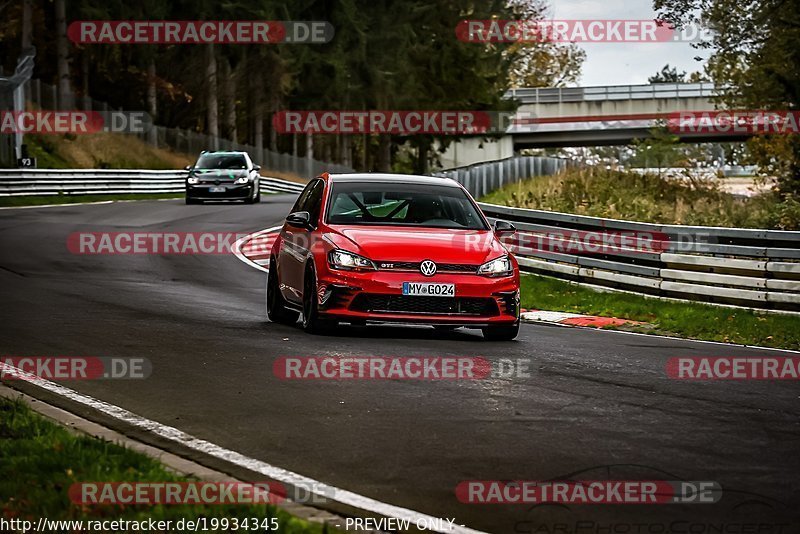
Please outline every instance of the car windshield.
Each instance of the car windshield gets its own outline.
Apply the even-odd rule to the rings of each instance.
[[[203,154],[198,160],[194,168],[203,169],[247,169],[247,163],[245,157],[240,154]]]
[[[355,225],[386,225],[483,230],[488,229],[477,208],[462,189],[457,187],[401,183],[377,183],[344,182],[333,184],[327,219],[328,224]]]

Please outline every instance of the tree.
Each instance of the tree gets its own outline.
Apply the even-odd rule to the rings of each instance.
[[[763,0],[756,2],[749,0],[655,0],[654,4],[660,18],[678,26],[703,23],[713,30],[712,39],[694,45],[712,52],[705,70],[717,85],[729,88],[719,99],[721,105],[732,109],[797,110],[800,104],[800,11],[797,0]],[[773,173],[778,178],[779,190],[782,194],[800,198],[800,135],[785,136],[757,136],[748,142],[755,161],[765,173]]]
[[[652,128],[650,137],[642,140],[634,140],[633,144],[634,154],[629,162],[632,166],[650,168],[654,166],[658,169],[660,177],[663,168],[667,167],[673,164],[683,156],[678,148],[679,137],[669,132],[663,127]]]
[[[219,136],[218,117],[218,113],[217,60],[213,43],[205,45],[206,51],[206,67],[205,71],[206,95],[206,108],[207,120],[206,129],[208,134],[213,137]]]
[[[336,31],[333,41],[323,44],[273,44],[261,46],[164,44],[156,45],[108,44],[71,45],[60,30],[66,24],[65,0],[37,1],[32,3],[32,35],[38,51],[35,76],[48,83],[56,82],[67,94],[72,80],[80,80],[83,93],[116,108],[157,112],[158,125],[191,129],[213,135],[225,134],[260,145],[268,140],[271,148],[287,152],[298,142],[297,136],[280,135],[270,126],[270,113],[281,110],[443,110],[512,111],[514,104],[502,99],[510,85],[563,85],[576,81],[584,52],[568,43],[466,43],[454,37],[455,30],[461,20],[531,18],[544,11],[546,0],[343,0],[331,1],[237,0],[220,3],[214,0],[140,0],[136,2],[69,0],[69,17],[76,20],[260,20],[329,21]],[[389,170],[397,161],[401,148],[415,151],[415,172],[425,172],[438,161],[433,146],[446,147],[454,137],[427,135],[315,135],[306,152],[369,170]],[[15,0],[0,23],[0,59],[6,69],[19,52],[24,18],[23,0]],[[306,140],[300,135],[301,152]]]
[[[572,83],[577,83],[581,73],[581,67],[586,57],[585,51],[572,43],[561,43],[553,41],[543,40],[539,41],[513,43],[505,53],[510,60],[509,81],[508,88],[531,87],[562,87]],[[545,19],[547,14],[547,5],[544,0],[508,0],[508,7],[517,19],[537,23]]]
[[[66,31],[67,27],[66,22],[66,15],[65,0],[55,0],[54,4],[55,10],[57,45],[58,99],[58,105],[63,109],[69,109],[73,106],[69,66],[71,61],[70,46],[67,39]]]
[[[648,78],[648,83],[652,84],[663,83],[682,83],[686,81],[686,72],[684,71],[679,73],[676,67],[671,67],[667,63],[661,70],[654,75]]]
[[[33,42],[32,31],[32,0],[23,0],[22,29],[21,47],[23,51],[31,48]]]

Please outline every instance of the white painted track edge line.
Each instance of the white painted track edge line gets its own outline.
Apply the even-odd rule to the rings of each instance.
[[[95,205],[110,204],[116,202],[113,200],[104,200],[106,201],[86,202],[80,202],[56,204],[35,205],[23,206],[8,206],[0,207],[0,210],[8,210],[31,209],[44,208],[61,207],[78,206]],[[158,200],[175,200],[173,199],[155,199]]]
[[[591,326],[575,325],[567,324],[555,321],[549,321],[538,319],[522,319],[522,323],[550,325],[566,328],[573,328],[586,330],[599,331],[617,334],[623,334],[656,338],[666,339],[691,343],[699,343],[716,345],[737,348],[742,348],[758,350],[783,352],[795,354],[800,354],[800,350],[778,348],[776,347],[766,347],[754,345],[748,345],[696,339],[640,332],[636,332],[621,330],[617,330],[610,328],[600,328]]]
[[[393,505],[322,483],[311,478],[246,456],[242,454],[188,434],[176,428],[150,420],[117,406],[81,393],[51,381],[36,376],[4,362],[0,362],[0,369],[5,373],[12,374],[30,383],[50,392],[93,409],[120,421],[207,455],[263,475],[283,483],[303,485],[311,492],[340,503],[383,516],[409,520],[412,525],[418,520],[432,521],[442,519],[405,508]],[[454,525],[452,530],[428,529],[434,532],[464,534],[486,534],[461,525]]]

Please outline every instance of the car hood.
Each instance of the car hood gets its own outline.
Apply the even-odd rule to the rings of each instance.
[[[337,247],[357,253],[375,261],[398,262],[417,262],[428,259],[438,263],[456,263],[477,265],[500,256],[508,252],[490,230],[473,230],[394,227],[338,226],[326,235]]]

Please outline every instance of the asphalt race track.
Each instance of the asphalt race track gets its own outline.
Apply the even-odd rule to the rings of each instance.
[[[594,330],[525,324],[516,342],[486,343],[478,331],[437,332],[424,327],[341,327],[334,336],[310,337],[297,328],[269,323],[264,316],[265,275],[231,255],[76,255],[66,248],[68,234],[80,231],[210,231],[251,232],[279,224],[294,200],[291,196],[267,195],[261,205],[228,204],[185,206],[182,200],[128,202],[93,205],[0,210],[0,278],[2,309],[0,354],[147,357],[153,364],[152,376],[143,380],[64,381],[68,387],[238,452],[369,497],[439,517],[456,517],[459,523],[482,531],[595,534],[671,532],[745,534],[745,524],[764,524],[758,534],[799,532],[800,486],[800,388],[797,381],[703,382],[670,380],[664,372],[667,359],[678,356],[743,356],[788,355],[780,352]],[[723,498],[717,504],[527,506],[459,503],[453,490],[463,480],[545,480],[569,478],[716,481],[723,485]],[[278,356],[482,356],[488,359],[530,358],[531,376],[465,381],[281,381],[273,376],[272,363]],[[12,386],[147,441],[173,447],[40,390],[35,385],[17,382]],[[740,526],[714,531],[719,524]]]

